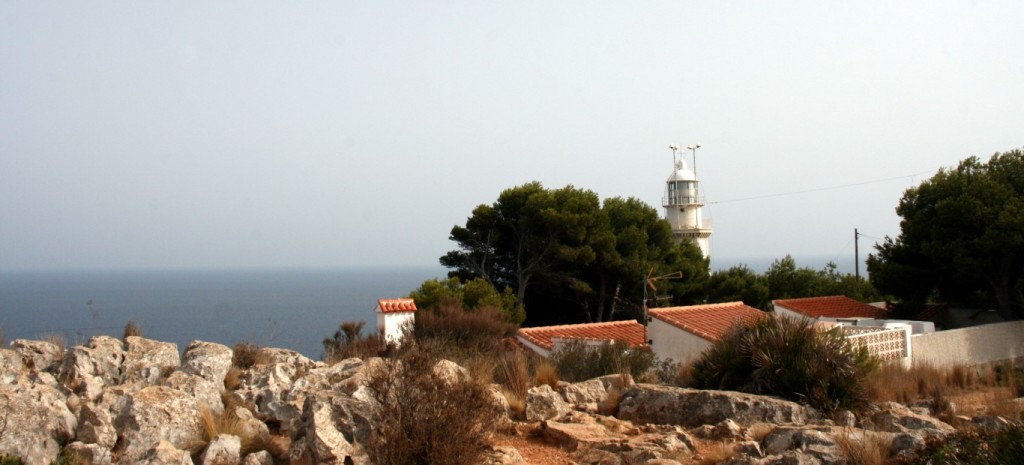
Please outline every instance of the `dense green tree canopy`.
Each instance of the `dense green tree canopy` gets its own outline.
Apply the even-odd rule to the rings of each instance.
[[[476,206],[464,226],[454,226],[449,237],[459,246],[440,258],[441,263],[451,269],[450,276],[464,279],[482,278],[500,289],[508,287],[515,291],[516,302],[527,309],[527,325],[614,320],[639,316],[642,307],[644,278],[650,273],[660,274],[683,271],[684,279],[660,287],[671,304],[687,304],[703,301],[703,283],[708,279],[708,262],[693,243],[674,244],[668,223],[659,218],[657,210],[636,199],[610,198],[602,203],[594,192],[569,186],[558,189],[545,189],[538,181],[504,190],[493,204]]]
[[[872,282],[879,290],[901,300],[905,311],[912,311],[933,296],[954,304],[994,306],[1005,319],[1018,319],[1024,316],[1024,192],[1024,154],[1020,149],[992,156],[986,163],[970,156],[953,169],[943,169],[920,185],[906,190],[896,210],[902,218],[900,235],[894,239],[887,238],[868,259]]]
[[[743,265],[716,272],[711,276],[707,288],[709,302],[742,301],[748,305],[766,310],[770,309],[772,299],[780,299],[836,295],[842,295],[862,301],[876,301],[882,299],[879,293],[864,279],[848,274],[839,273],[835,263],[828,263],[824,268],[817,270],[807,267],[798,267],[794,259],[788,255],[783,258],[775,260],[764,274],[758,274]]]

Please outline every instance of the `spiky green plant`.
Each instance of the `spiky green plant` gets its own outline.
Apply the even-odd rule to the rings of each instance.
[[[826,412],[831,412],[840,408],[857,409],[868,400],[864,377],[877,366],[865,349],[852,347],[838,328],[826,330],[817,327],[807,319],[797,320],[772,314],[746,325],[735,326],[725,336],[704,352],[694,365],[694,382],[697,388],[732,390],[760,394],[774,395],[805,403]]]

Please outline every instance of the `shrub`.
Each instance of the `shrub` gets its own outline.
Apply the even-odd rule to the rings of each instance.
[[[492,307],[484,307],[471,311],[466,311],[457,302],[443,302],[433,308],[419,311],[416,317],[413,334],[418,343],[430,342],[436,350],[440,351],[439,355],[460,361],[481,353],[495,353],[500,347],[500,339],[513,336],[518,326],[506,322],[500,309]]]
[[[818,329],[807,319],[798,320],[771,314],[752,323],[734,327],[722,338],[706,350],[695,363],[693,373],[695,388],[733,390],[751,393],[774,395],[805,403],[826,412],[832,412],[839,408],[854,409],[862,407],[867,401],[867,391],[864,379],[877,365],[864,348],[852,348],[838,328],[827,330]]]
[[[452,465],[477,464],[487,445],[487,439],[494,427],[500,411],[489,388],[467,377],[460,376],[450,380],[439,379],[433,370],[439,359],[427,350],[406,350],[397,357],[383,360],[369,369],[367,384],[370,394],[376,402],[378,423],[372,433],[367,451],[374,464],[382,465],[397,465],[446,463]],[[416,345],[410,341],[402,347]]]
[[[2,326],[0,326],[0,348],[5,347],[6,345],[6,341],[5,334],[3,330]]]
[[[835,440],[847,461],[847,465],[886,465],[893,440],[891,435],[863,431],[859,434],[854,434],[849,431],[845,431],[835,436]]]
[[[204,407],[199,410],[200,422],[202,426],[202,441],[200,449],[217,437],[222,434],[237,436],[240,440],[242,454],[262,449],[266,447],[258,436],[254,435],[255,430],[249,428],[235,415],[233,410],[226,410],[218,414]]]
[[[983,434],[977,430],[971,429],[960,431],[944,437],[931,437],[926,440],[925,446],[909,456],[901,458],[897,463],[905,465],[948,464],[955,465],[966,464],[991,465],[1007,465],[1019,463],[1024,455],[1024,426],[1018,421],[1004,427],[993,434]]]
[[[128,320],[125,325],[123,332],[123,340],[130,336],[142,337],[143,335],[142,329],[132,320]]]
[[[54,345],[58,348],[58,353],[63,353],[66,349],[67,343],[65,338],[63,334],[55,333],[49,333],[42,336],[42,340],[46,342],[50,343]]]
[[[500,354],[498,358],[497,381],[509,392],[521,400],[525,400],[528,389],[532,387],[529,362],[526,355],[522,351],[516,350],[512,350]]]
[[[380,355],[382,351],[381,339],[378,334],[362,335],[362,331],[365,325],[364,321],[357,322],[346,322],[342,323],[332,337],[323,339],[322,344],[324,348],[323,360],[330,365],[349,358],[359,358],[363,359]]]
[[[238,342],[233,347],[233,357],[232,362],[234,366],[243,369],[247,369],[257,364],[264,363],[268,361],[264,355],[262,355],[260,346],[249,342]]]
[[[629,373],[635,378],[641,375],[654,365],[654,354],[648,350],[640,349],[632,349],[624,342],[603,343],[598,345],[590,345],[583,341],[571,341],[562,348],[550,355],[551,362],[555,364],[562,379],[572,382],[578,382],[610,374],[623,373]]]

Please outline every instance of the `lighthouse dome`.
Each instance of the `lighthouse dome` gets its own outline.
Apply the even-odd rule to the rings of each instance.
[[[696,181],[696,176],[694,172],[688,168],[684,160],[681,159],[676,162],[675,169],[667,180],[667,182],[680,181]]]

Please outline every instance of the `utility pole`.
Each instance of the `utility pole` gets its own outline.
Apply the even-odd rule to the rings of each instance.
[[[857,228],[855,228],[855,235],[854,239],[855,245],[855,274],[858,284],[860,279],[859,268],[859,233]]]

